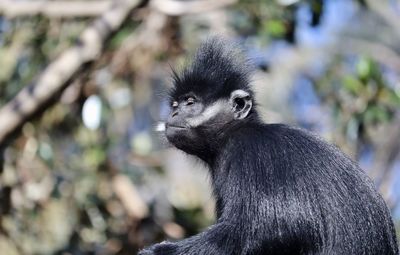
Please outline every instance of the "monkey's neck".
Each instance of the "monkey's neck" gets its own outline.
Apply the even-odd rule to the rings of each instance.
[[[245,119],[238,121],[233,121],[225,126],[223,130],[221,130],[215,134],[210,135],[206,134],[204,136],[204,142],[203,146],[200,146],[200,149],[193,153],[191,153],[199,158],[206,163],[209,167],[211,169],[215,168],[218,163],[217,161],[221,158],[221,154],[224,150],[228,143],[233,139],[235,139],[235,134],[243,128],[247,126],[252,125],[262,124],[262,123],[257,112],[253,110]]]

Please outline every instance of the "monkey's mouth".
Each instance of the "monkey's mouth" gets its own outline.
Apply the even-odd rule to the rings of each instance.
[[[187,127],[178,125],[167,125],[167,129],[170,128],[175,129],[179,129],[184,130],[182,129],[187,129]]]
[[[168,129],[181,130],[188,129],[188,127],[180,123],[176,124],[175,123],[171,124],[168,124],[168,122],[166,126],[168,127],[165,129]]]
[[[167,125],[165,132],[167,139],[171,142],[176,145],[180,140],[188,135],[188,128],[182,125],[177,124],[173,124],[171,125]]]

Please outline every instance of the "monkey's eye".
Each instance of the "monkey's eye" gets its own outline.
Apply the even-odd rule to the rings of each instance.
[[[177,101],[173,101],[171,105],[174,109],[175,108],[178,107],[179,103]]]
[[[186,99],[186,105],[191,105],[195,103],[195,99],[192,97],[190,97]]]

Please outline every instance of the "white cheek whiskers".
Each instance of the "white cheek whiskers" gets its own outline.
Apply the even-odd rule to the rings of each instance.
[[[226,100],[219,100],[209,106],[198,116],[190,118],[187,119],[187,124],[188,122],[189,127],[194,128],[199,126],[205,123],[216,116],[222,111],[223,111],[227,104]]]

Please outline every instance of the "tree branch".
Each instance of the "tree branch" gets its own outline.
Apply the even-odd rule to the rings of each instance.
[[[379,62],[391,68],[396,71],[400,72],[400,55],[396,51],[385,45],[380,43],[374,42],[352,37],[347,37],[349,38],[342,39],[342,43],[339,46],[340,51],[352,53],[367,54]]]
[[[37,80],[37,81],[26,87],[19,92],[16,97],[0,109],[0,145],[4,145],[5,142],[12,134],[16,130],[29,118],[33,116],[44,105],[56,96],[80,70],[85,64],[95,60],[100,54],[104,45],[104,41],[110,34],[118,29],[129,14],[133,8],[137,7],[141,2],[140,0],[121,0],[115,2],[103,15],[94,21],[92,25],[85,29],[81,35],[76,45],[67,50],[46,68]]]
[[[0,13],[7,17],[11,18],[19,16],[31,16],[42,15],[50,17],[83,17],[98,16],[111,8],[113,2],[109,0],[83,1],[18,1],[4,0],[0,2]]]
[[[398,36],[400,36],[399,21],[400,16],[396,14],[390,7],[390,5],[388,2],[382,1],[370,0],[366,0],[368,7],[373,11],[379,15],[385,20],[388,25],[392,27]]]
[[[145,202],[140,196],[139,193],[134,185],[127,176],[122,174],[118,174],[112,178],[112,186],[114,191],[116,195],[119,199],[127,212],[129,216],[135,219],[142,219],[148,215],[149,210]]]
[[[167,0],[154,0],[149,4],[155,9],[165,14],[173,16],[177,16],[182,15],[199,13],[208,11],[224,7],[233,4],[237,2],[237,0],[207,0],[189,1]]]
[[[112,7],[113,1],[111,0],[79,1],[49,1],[45,0],[35,1],[29,1],[25,0],[21,1],[0,0],[0,14],[10,18],[21,16],[32,16],[41,15],[49,17],[67,18],[86,17],[96,16],[100,15]],[[237,2],[237,0],[218,0],[220,1],[210,0],[184,1],[172,0],[154,0],[150,2],[152,7],[162,13],[173,16],[198,13],[220,8]]]

